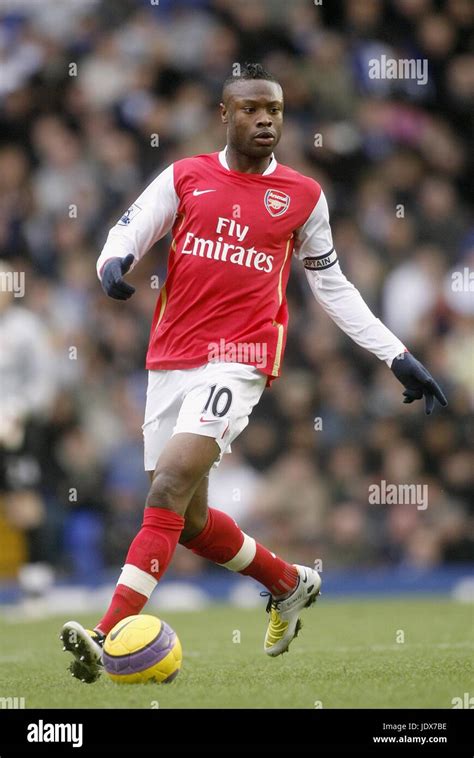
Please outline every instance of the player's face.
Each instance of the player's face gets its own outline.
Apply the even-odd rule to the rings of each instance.
[[[226,92],[225,103],[221,105],[221,114],[223,123],[227,125],[227,133],[228,143],[239,152],[250,157],[259,158],[270,156],[278,143],[281,136],[283,117],[283,93],[279,84],[263,80],[238,80],[227,88]]]

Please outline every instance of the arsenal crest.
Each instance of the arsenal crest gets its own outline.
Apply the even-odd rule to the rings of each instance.
[[[264,201],[266,209],[272,217],[276,217],[285,213],[289,206],[290,202],[290,197],[286,194],[277,190],[270,189],[266,191]]]

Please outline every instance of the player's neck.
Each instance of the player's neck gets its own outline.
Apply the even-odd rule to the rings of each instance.
[[[229,169],[243,173],[248,173],[263,174],[270,164],[272,159],[272,156],[260,158],[253,158],[245,155],[237,151],[232,146],[227,146],[226,151],[226,158]]]

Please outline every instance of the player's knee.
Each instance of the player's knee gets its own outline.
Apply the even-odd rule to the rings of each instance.
[[[146,507],[160,507],[175,511],[184,513],[195,486],[195,482],[191,472],[185,470],[175,469],[176,470],[167,469],[158,472],[154,475],[146,501]]]

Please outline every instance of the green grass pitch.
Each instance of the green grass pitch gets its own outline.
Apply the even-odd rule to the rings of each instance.
[[[67,670],[69,656],[62,652],[58,635],[61,623],[69,617],[15,623],[0,621],[0,697],[25,697],[25,708],[316,708],[452,708],[452,700],[468,692],[473,694],[474,611],[472,605],[455,603],[445,599],[408,599],[360,601],[327,601],[324,597],[302,614],[303,628],[287,654],[275,659],[264,656],[262,648],[267,616],[263,610],[243,610],[226,606],[216,606],[197,612],[167,612],[162,615],[178,633],[184,649],[183,669],[177,679],[169,685],[116,685],[104,675],[97,683],[86,685],[74,680]],[[78,620],[86,625],[94,624],[95,618],[79,616]]]

